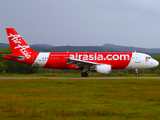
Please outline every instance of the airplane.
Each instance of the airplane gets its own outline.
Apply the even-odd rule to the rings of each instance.
[[[12,53],[13,54],[7,54],[3,55],[4,58],[13,61],[30,65],[40,67],[54,69],[69,69],[82,70],[81,76],[83,77],[87,77],[88,75],[87,71],[91,70],[101,74],[111,74],[112,69],[135,69],[136,71],[136,77],[140,76],[138,75],[138,69],[144,69],[151,68],[155,67],[159,65],[159,62],[154,59],[149,55],[144,53],[134,52],[67,52],[37,52],[33,50],[32,49],[23,39],[16,31],[14,28],[6,28],[6,30]]]

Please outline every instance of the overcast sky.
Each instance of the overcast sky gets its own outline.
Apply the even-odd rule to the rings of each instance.
[[[0,43],[8,43],[8,37],[7,39],[5,28],[15,28],[17,31],[28,44],[48,44],[56,46],[68,45],[75,46],[100,46],[106,43],[109,43],[117,45],[130,46],[150,48],[160,48],[160,0],[0,0]]]

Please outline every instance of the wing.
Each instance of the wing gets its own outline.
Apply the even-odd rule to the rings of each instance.
[[[77,64],[77,68],[85,67],[90,68],[95,68],[95,66],[101,64],[99,63],[93,62],[81,60],[70,58],[65,58],[68,59],[67,62],[67,64],[73,64],[73,66],[76,66]]]

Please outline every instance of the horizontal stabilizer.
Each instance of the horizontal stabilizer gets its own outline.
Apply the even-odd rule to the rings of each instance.
[[[18,56],[7,54],[3,54],[6,56],[14,58],[20,60],[24,60],[24,56]]]

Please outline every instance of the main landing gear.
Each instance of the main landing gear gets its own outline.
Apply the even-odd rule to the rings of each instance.
[[[86,72],[82,72],[81,75],[83,77],[87,77],[88,75],[88,73]]]
[[[134,75],[137,77],[139,77],[138,70],[139,69],[135,69],[136,74]]]
[[[84,66],[83,72],[81,74],[82,77],[87,77],[88,75],[87,70],[88,72],[88,67],[86,66]]]

